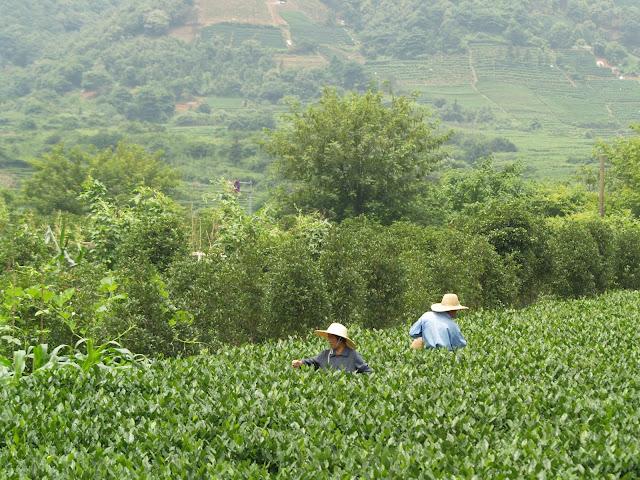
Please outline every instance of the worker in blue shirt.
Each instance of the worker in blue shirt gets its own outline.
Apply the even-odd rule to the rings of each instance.
[[[468,307],[461,305],[456,294],[448,293],[443,296],[442,301],[431,306],[431,311],[424,313],[411,327],[408,334],[414,339],[411,345],[412,349],[433,348],[441,347],[453,350],[466,346],[466,342],[458,326],[454,320],[458,311],[468,309]]]
[[[331,368],[348,372],[363,373],[370,374],[372,370],[362,357],[355,349],[355,344],[348,336],[348,331],[344,325],[337,323],[332,323],[327,330],[315,330],[315,334],[326,339],[330,348],[323,351],[314,357],[302,359],[292,360],[292,368],[299,368],[302,366],[312,366],[318,369],[324,369]]]

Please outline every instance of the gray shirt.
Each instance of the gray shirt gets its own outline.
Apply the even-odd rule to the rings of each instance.
[[[341,354],[337,354],[334,350],[330,349],[325,350],[313,358],[307,358],[302,360],[303,364],[310,366],[314,366],[316,369],[321,368],[331,368],[343,370],[347,372],[366,373],[372,373],[373,371],[363,359],[359,353],[347,347],[345,347]]]

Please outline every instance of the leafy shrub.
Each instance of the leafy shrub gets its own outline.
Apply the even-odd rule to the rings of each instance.
[[[118,276],[121,280],[121,284],[124,300],[114,305],[109,315],[103,319],[99,326],[99,338],[117,338],[128,348],[143,355],[176,355],[184,351],[185,345],[177,340],[172,325],[177,310],[170,301],[169,296],[165,283],[154,267],[147,262],[134,262],[118,270]]]
[[[148,261],[161,271],[165,270],[172,261],[175,256],[187,253],[186,236],[183,214],[177,204],[161,193],[142,187],[132,199],[132,204],[128,211],[128,221],[120,236],[121,240],[117,248],[117,257],[116,264],[127,264],[133,261]]]
[[[476,215],[465,218],[464,223],[468,230],[485,238],[502,258],[503,263],[514,269],[515,288],[512,298],[505,298],[506,302],[516,301],[520,303],[527,303],[533,301],[538,295],[540,286],[544,284],[548,266],[544,249],[545,243],[545,231],[543,227],[543,218],[534,214],[530,206],[522,200],[500,201],[487,201]]]
[[[638,240],[640,237],[640,225],[637,221],[626,219],[613,219],[610,223],[615,232],[615,250],[613,254],[616,283],[617,288],[632,289],[640,289],[640,243]]]
[[[405,287],[405,272],[396,251],[393,238],[389,236],[386,228],[363,217],[343,221],[327,239],[327,245],[320,258],[327,286],[331,308],[331,318],[345,323],[356,322],[369,327],[381,327],[396,324],[401,318],[403,292]]]
[[[551,264],[550,279],[550,285],[552,293],[565,297],[576,297],[595,294],[613,286],[615,262],[613,258],[614,248],[614,240],[610,227],[598,220],[590,220],[570,218],[548,222],[550,229],[550,236],[547,249]]]
[[[2,227],[0,234],[0,268],[3,271],[10,271],[20,266],[34,266],[39,265],[49,260],[50,256],[48,249],[43,240],[44,234],[44,229],[37,222],[32,214],[26,213],[25,214],[8,216]]]
[[[407,271],[407,286],[404,293],[405,311],[405,318],[414,318],[429,309],[430,305],[440,300],[445,292],[455,292],[468,305],[475,307],[492,307],[511,304],[516,297],[519,285],[515,270],[505,263],[486,239],[481,236],[467,233],[452,229],[437,229],[421,227],[409,224],[399,224],[394,226],[397,242],[402,244],[401,260]]]
[[[236,253],[225,259],[210,254],[199,262],[193,259],[180,259],[172,265],[167,275],[169,288],[177,306],[193,314],[192,336],[203,345],[211,345],[219,341],[231,343],[241,343],[262,340],[264,320],[262,309],[262,291],[261,282],[264,258],[256,248],[248,248]]]
[[[318,327],[325,325],[329,316],[327,296],[322,272],[317,261],[312,256],[308,244],[302,239],[293,238],[285,241],[272,251],[266,264],[266,272],[263,278],[264,289],[263,300],[263,312],[265,323],[262,334],[263,338],[282,338],[292,334],[301,334],[313,327]]]

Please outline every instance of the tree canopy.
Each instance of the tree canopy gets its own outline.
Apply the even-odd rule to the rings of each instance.
[[[150,154],[142,147],[138,145],[119,143],[115,149],[106,148],[93,155],[78,148],[66,150],[63,145],[58,145],[50,152],[43,155],[32,163],[36,171],[25,183],[23,191],[26,203],[43,213],[50,213],[58,210],[81,214],[82,205],[78,198],[83,191],[85,182],[90,178],[96,179],[105,185],[107,196],[116,200],[126,199],[136,187],[144,186],[154,188],[164,192],[170,192],[178,183],[178,173],[160,160],[161,152]]]
[[[606,155],[612,166],[613,184],[609,190],[612,191],[614,201],[618,202],[622,207],[629,208],[636,216],[640,216],[640,124],[636,124],[631,127],[637,135],[626,138],[619,138],[609,144],[600,144],[597,148],[598,152]]]
[[[362,95],[352,93],[341,96],[334,90],[327,89],[318,103],[310,106],[305,110],[295,107],[287,117],[287,125],[270,132],[265,143],[266,150],[276,158],[276,170],[281,178],[287,182],[288,189],[282,198],[285,205],[306,210],[317,210],[336,220],[366,214],[388,223],[409,213],[417,196],[424,190],[426,176],[438,160],[441,146],[448,136],[438,131],[438,124],[431,121],[426,111],[419,108],[408,97],[395,97],[387,104],[381,92],[369,91]]]

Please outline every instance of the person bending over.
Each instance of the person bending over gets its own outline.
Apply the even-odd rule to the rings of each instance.
[[[304,365],[323,369],[330,368],[342,370],[347,372],[366,373],[368,374],[374,372],[355,349],[355,344],[348,336],[348,332],[346,327],[339,323],[333,323],[325,330],[315,330],[315,334],[326,339],[330,348],[323,351],[316,356],[311,358],[298,359],[292,361],[292,368],[299,368]]]
[[[411,345],[411,349],[434,348],[442,347],[451,350],[465,347],[467,343],[454,319],[459,311],[468,309],[468,307],[461,305],[456,294],[448,293],[443,296],[442,301],[431,306],[431,311],[424,313],[411,327],[408,334],[414,339]]]

